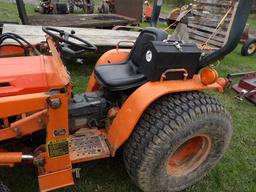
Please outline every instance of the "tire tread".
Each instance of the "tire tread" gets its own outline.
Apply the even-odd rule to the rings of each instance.
[[[186,123],[196,120],[200,116],[209,114],[220,113],[224,115],[229,119],[231,119],[229,114],[218,100],[203,92],[199,92],[195,92],[179,93],[162,97],[154,103],[149,106],[142,116],[133,133],[126,144],[124,152],[124,161],[128,173],[137,186],[146,191],[144,183],[149,176],[145,174],[145,168],[141,166],[144,161],[149,161],[153,159],[153,154],[160,153],[159,145],[164,143],[165,140],[174,138],[177,132],[181,132]]]

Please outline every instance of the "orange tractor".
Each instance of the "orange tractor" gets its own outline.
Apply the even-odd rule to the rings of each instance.
[[[74,184],[72,165],[103,158],[112,158],[123,145],[124,163],[128,173],[137,186],[144,191],[178,191],[187,188],[205,176],[218,162],[224,154],[229,144],[232,134],[232,124],[231,117],[222,105],[212,96],[201,91],[208,90],[216,90],[223,94],[226,79],[218,77],[216,70],[207,66],[231,52],[238,44],[250,11],[251,1],[239,0],[227,43],[223,48],[209,55],[202,54],[201,50],[194,44],[168,40],[168,35],[165,31],[155,28],[147,28],[141,32],[132,49],[115,49],[107,52],[101,56],[90,78],[86,92],[78,95],[73,94],[69,73],[61,60],[65,57],[79,57],[87,51],[96,51],[96,46],[74,35],[58,29],[44,27],[43,30],[46,34],[46,41],[36,45],[32,45],[21,37],[15,34],[9,33],[0,35],[0,138],[0,165],[13,167],[15,164],[30,163],[37,167],[40,191],[49,191]],[[17,45],[5,43],[8,38],[16,41]]]

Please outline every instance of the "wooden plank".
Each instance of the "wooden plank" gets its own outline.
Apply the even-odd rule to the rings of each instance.
[[[57,15],[39,14],[37,15],[29,16],[29,21],[31,25],[45,26],[45,25],[49,26],[68,27],[95,28],[95,27],[100,28],[106,27],[110,27],[110,28],[117,25],[123,25],[132,24],[137,21],[134,19],[118,15],[112,14],[77,14]]]
[[[197,35],[191,34],[189,34],[190,39],[194,39],[200,41],[201,43],[205,43],[208,39],[209,38],[205,38]],[[222,47],[223,45],[224,44],[213,40],[209,40],[208,43],[208,44],[213,45],[217,47]]]
[[[193,0],[193,3],[196,4],[200,3],[201,4],[215,5],[218,6],[228,6],[232,5],[232,4],[234,0],[225,0],[227,1],[221,0]]]
[[[56,27],[54,28],[56,28],[64,30],[68,32],[72,30],[76,30],[76,35],[83,39],[84,39],[94,44],[99,47],[115,47],[118,42],[123,41],[129,40],[130,41],[135,41],[137,38],[140,32],[124,31],[104,30],[100,29],[78,28]],[[3,29],[3,33],[8,33],[8,32],[17,34],[29,41],[31,44],[40,43],[41,41],[45,41],[45,34],[42,30],[42,26],[30,26],[22,25],[4,24]],[[131,47],[131,44],[125,43],[121,45]]]
[[[216,19],[214,20],[219,20],[219,21],[223,18],[224,14],[214,14],[214,15],[209,12],[204,12],[196,10],[192,10],[191,12],[194,16],[198,17],[211,18]],[[231,15],[229,14],[230,15],[226,18],[227,20],[230,19]]]
[[[210,6],[197,5],[196,10],[202,12],[208,12],[212,14],[219,14],[223,15],[226,14],[231,7],[232,6],[228,7],[224,7]]]
[[[197,30],[202,30],[212,33],[214,33],[216,29],[214,28],[209,27],[200,25],[192,24],[188,24],[189,29],[190,28],[199,29]],[[217,34],[217,35],[221,35],[226,36],[227,34],[227,32],[223,30],[219,30]]]
[[[212,37],[212,35],[211,33],[207,33],[202,31],[196,30],[190,28],[189,31],[190,34],[192,34],[200,36],[209,39],[207,38],[213,37],[211,39],[215,41],[217,41],[221,43],[224,43],[225,39],[225,37],[221,36],[217,36],[217,35]]]
[[[220,21],[214,20],[212,20],[208,18],[194,18],[190,17],[192,18],[188,18],[188,23],[190,24],[201,25],[213,28],[215,28],[219,25]],[[223,29],[227,29],[229,27],[230,23],[229,21],[225,21],[222,26]]]

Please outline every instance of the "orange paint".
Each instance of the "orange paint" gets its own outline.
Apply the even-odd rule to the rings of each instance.
[[[0,166],[11,166],[11,167],[15,165],[13,164],[20,163],[21,163],[22,159],[22,153],[20,152],[0,152]]]
[[[52,56],[36,56],[22,57],[4,58],[0,58],[0,97],[13,96],[35,93],[43,92],[47,92],[52,89],[56,89],[66,87],[70,82],[70,78],[66,69],[62,62],[59,54],[56,49],[52,40],[48,37],[48,43],[51,49]]]
[[[59,171],[51,173],[50,173],[46,175],[39,176],[39,187],[41,192],[45,192],[60,188],[60,187],[64,187],[69,186],[74,184],[73,180],[72,169],[67,169]]]
[[[107,52],[101,56],[96,65],[110,64],[119,63],[124,61],[128,58],[130,51],[130,49],[114,49]],[[99,85],[96,81],[94,76],[94,72],[93,71],[90,77],[86,91],[89,92],[97,91],[98,90],[100,86]]]
[[[45,93],[37,93],[33,94],[23,95],[18,96],[4,97],[0,98],[0,118],[3,118],[18,115],[25,113],[33,112],[42,110],[47,108],[47,104],[46,100],[50,96]]]
[[[13,56],[24,55],[25,53],[23,48],[19,46],[15,45],[1,45],[0,48],[0,57],[6,57]]]
[[[63,63],[52,38],[47,37],[47,42],[51,51],[52,56],[33,56],[27,57],[5,58],[0,58],[0,119],[4,120],[4,126],[0,131],[0,141],[24,136],[32,134],[46,127],[46,138],[45,142],[41,147],[47,150],[35,153],[34,163],[38,166],[40,191],[48,191],[73,184],[72,167],[72,161],[75,163],[102,158],[108,157],[110,153],[90,159],[86,158],[82,160],[73,155],[69,152],[70,136],[68,122],[68,105],[72,90],[70,81],[70,77]],[[204,80],[204,75],[195,75],[193,79],[187,80],[184,75],[184,80],[178,80],[166,81],[163,75],[161,82],[148,82],[139,88],[126,100],[121,109],[114,109],[108,113],[109,122],[107,130],[101,130],[106,136],[111,147],[113,157],[118,148],[125,143],[133,131],[141,116],[148,106],[164,95],[180,92],[199,90],[217,89],[219,92],[223,92],[223,87],[225,80],[220,78],[207,86]],[[99,65],[122,62],[129,58],[130,49],[113,49],[104,54],[96,64]],[[0,165],[13,165],[21,162],[22,152],[10,153],[4,151],[0,153]],[[98,90],[99,86],[94,77],[94,73],[92,73],[88,84],[87,91],[89,92]],[[59,141],[64,141],[61,146],[53,146],[61,151],[59,155],[50,155],[56,151],[51,151],[50,144]],[[50,100],[59,101],[60,105],[52,108]],[[16,116],[20,118],[13,122],[7,119],[12,116]],[[60,89],[64,91],[48,92],[53,89]],[[179,157],[185,156],[188,152],[184,151],[184,154]],[[10,50],[13,54],[16,51]],[[168,74],[174,70],[169,70]],[[185,76],[187,71],[183,71]],[[17,49],[16,52],[21,51]],[[207,72],[206,76],[209,76]]]
[[[69,153],[63,155],[59,155],[55,157],[51,157],[48,146],[49,142],[54,142],[58,140],[63,139],[69,141],[68,115],[68,103],[69,95],[65,94],[57,94],[49,98],[50,100],[54,99],[58,99],[60,101],[61,105],[55,109],[49,106],[48,109],[48,121],[47,128],[46,149],[47,149],[46,153],[41,153],[41,157],[45,159],[45,163],[43,166],[44,171],[40,173],[39,179],[40,191],[47,191],[73,184],[72,167],[70,159]],[[62,179],[60,178],[64,179],[62,181],[58,181]]]
[[[212,142],[210,138],[206,135],[198,135],[191,138],[178,147],[178,148],[169,158],[167,166],[167,171],[168,175],[177,176],[177,177],[186,175],[190,173],[199,167],[207,158],[210,152],[212,146]]]
[[[213,68],[206,68],[202,69],[202,70],[200,74],[200,77],[203,84],[208,85],[213,83],[217,81],[218,79],[218,75],[217,71]]]
[[[10,127],[2,129],[0,129],[0,141],[9,140],[7,139],[19,138],[28,135],[32,134],[45,128],[44,125],[46,123],[47,115],[47,110],[44,110],[33,114],[32,115],[21,119],[12,123]],[[41,122],[42,124],[39,123]]]
[[[198,91],[214,89],[220,92],[224,92],[223,88],[220,84],[216,83],[210,85],[206,85],[202,84],[199,76],[195,75],[193,79],[187,80],[177,80],[158,82],[149,82],[145,84],[139,88],[126,100],[113,122],[108,132],[108,139],[114,151],[115,151],[124,144],[131,134],[133,130],[138,122],[141,116],[148,106],[161,97],[165,95],[173,93],[193,91],[197,90]],[[221,78],[218,80],[222,81]]]
[[[50,48],[52,56],[34,56],[26,57],[4,58],[0,58],[0,118],[4,119],[5,125],[10,126],[0,130],[0,141],[8,139],[17,138],[34,133],[46,127],[47,136],[45,144],[63,139],[69,142],[68,111],[68,104],[71,93],[70,77],[64,65],[52,39],[48,36],[47,41]],[[68,144],[66,153],[54,156],[49,155],[48,145],[46,145],[47,151],[41,152],[35,157],[34,162],[37,163],[39,172],[39,183],[41,191],[48,191],[73,184],[72,167],[69,155]],[[5,157],[3,153],[0,153],[0,165],[12,165],[17,162],[21,163],[21,153],[5,153]],[[60,101],[60,105],[56,107],[51,107],[50,102],[53,98]],[[17,120],[9,125],[8,117],[17,116],[21,118]],[[48,93],[53,89],[62,89],[67,91],[63,93]],[[44,163],[40,163],[40,157]]]
[[[48,78],[48,83],[51,83],[52,79],[53,80],[61,81],[62,86],[61,88],[68,85],[71,81],[71,79],[67,70],[65,66],[62,61],[61,57],[55,45],[54,40],[50,37],[48,37],[47,40],[47,42],[51,51],[52,55],[51,60],[46,67],[46,72],[47,70],[47,66],[51,67],[53,67],[48,70],[52,71],[52,69],[55,73],[50,76],[49,74]]]

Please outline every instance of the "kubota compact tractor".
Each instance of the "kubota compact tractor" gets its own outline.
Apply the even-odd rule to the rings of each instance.
[[[37,167],[40,191],[48,191],[74,184],[72,172],[72,165],[102,158],[114,157],[120,147],[124,145],[124,163],[129,175],[139,188],[145,191],[176,191],[185,189],[204,177],[218,162],[228,147],[232,134],[232,124],[230,115],[216,99],[203,91],[208,90],[216,90],[222,93],[226,82],[224,78],[218,78],[216,70],[207,66],[231,52],[238,44],[250,11],[251,1],[236,1],[236,8],[226,44],[220,49],[210,54],[205,54],[194,44],[167,40],[168,36],[165,31],[155,28],[148,28],[142,31],[131,50],[115,49],[107,52],[100,58],[90,79],[86,92],[78,95],[73,94],[71,80],[68,72],[62,61],[62,57],[80,57],[84,52],[96,50],[94,45],[72,34],[52,28],[45,27],[46,41],[36,45],[32,45],[19,36],[9,33],[0,36],[0,149],[0,166],[13,166],[18,163],[31,162]],[[16,40],[17,45],[2,43],[8,39]]]

